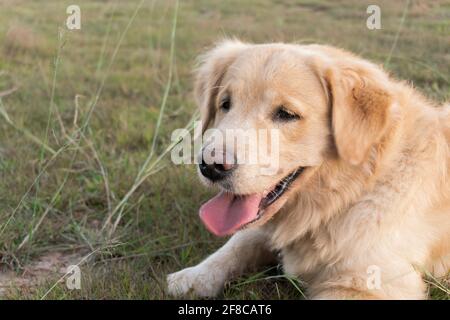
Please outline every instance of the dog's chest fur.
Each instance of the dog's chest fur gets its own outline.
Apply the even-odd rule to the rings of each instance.
[[[308,282],[344,273],[349,265],[363,276],[371,265],[384,264],[393,256],[404,257],[404,261],[416,265],[426,266],[429,251],[434,245],[434,241],[450,229],[450,225],[438,225],[431,220],[437,210],[445,205],[442,200],[442,192],[450,189],[435,178],[446,168],[445,152],[440,152],[439,147],[444,142],[431,136],[426,144],[416,145],[413,149],[406,149],[390,159],[392,164],[384,172],[376,174],[377,179],[371,180],[377,169],[369,164],[366,169],[358,172],[344,172],[337,168],[323,168],[322,170],[341,172],[335,180],[312,181],[308,190],[298,195],[296,199],[268,224],[267,231],[273,247],[280,250],[284,271],[288,274],[298,276]],[[437,163],[444,164],[444,168],[429,165],[433,160]],[[395,275],[396,266],[392,263],[390,274]],[[445,210],[440,209],[445,216]],[[324,174],[319,176],[332,176]]]

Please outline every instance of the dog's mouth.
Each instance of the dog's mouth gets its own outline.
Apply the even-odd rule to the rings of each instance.
[[[300,167],[295,170],[278,182],[269,192],[257,193],[246,195],[239,195],[223,191],[207,202],[200,208],[200,217],[207,228],[213,233],[218,236],[225,236],[252,225],[270,213],[273,214],[280,209],[284,202],[280,200],[292,184],[300,175],[304,171],[305,167]]]

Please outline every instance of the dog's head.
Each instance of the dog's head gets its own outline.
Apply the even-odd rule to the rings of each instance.
[[[295,190],[300,190],[302,186],[327,159],[339,158],[351,165],[360,165],[366,158],[371,148],[382,139],[388,124],[390,115],[391,95],[386,87],[386,75],[375,66],[342,51],[327,47],[278,44],[257,45],[247,44],[237,41],[224,41],[201,57],[201,63],[197,73],[195,94],[200,108],[202,124],[205,135],[199,168],[199,174],[204,184],[220,186],[221,192],[201,207],[200,215],[207,228],[217,235],[227,235],[243,228],[265,223],[283,206]]]

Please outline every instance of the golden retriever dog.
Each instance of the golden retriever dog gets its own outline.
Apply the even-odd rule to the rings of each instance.
[[[218,236],[233,235],[223,247],[199,264],[168,275],[168,292],[173,295],[193,294],[202,297],[219,295],[228,280],[250,269],[279,260],[286,274],[297,277],[306,283],[308,296],[313,299],[422,299],[427,297],[427,288],[422,277],[428,272],[437,277],[448,275],[450,265],[450,106],[438,106],[424,97],[407,83],[393,79],[381,67],[340,49],[324,45],[268,44],[251,44],[233,40],[225,40],[203,55],[197,72],[195,93],[200,110],[203,129],[214,128],[221,131],[239,129],[279,129],[279,170],[273,175],[261,175],[257,164],[199,163],[201,181],[220,188],[219,194],[201,207],[200,216],[207,228]],[[226,145],[212,145],[219,152],[228,152]]]

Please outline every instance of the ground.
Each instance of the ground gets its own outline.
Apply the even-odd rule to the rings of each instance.
[[[199,186],[194,165],[172,165],[169,154],[172,130],[190,125],[196,116],[192,93],[192,74],[196,56],[215,41],[225,37],[236,37],[255,42],[283,41],[308,43],[317,42],[343,47],[385,66],[396,77],[408,80],[436,102],[449,101],[450,35],[450,3],[446,1],[376,1],[381,9],[381,30],[368,30],[366,8],[373,1],[307,1],[281,0],[179,1],[139,1],[38,1],[0,0],[0,294],[2,298],[89,299],[165,299],[165,274],[198,263],[226,240],[215,238],[205,230],[197,216],[198,206],[214,192]],[[284,277],[277,267],[248,274],[226,285],[223,298],[274,299],[303,299],[303,287],[299,281]],[[69,290],[64,283],[64,273],[68,264],[79,264],[81,272],[81,290]],[[448,279],[429,279],[429,288],[432,299],[450,299]],[[81,29],[69,31],[65,26],[69,4],[78,4],[81,10]]]

